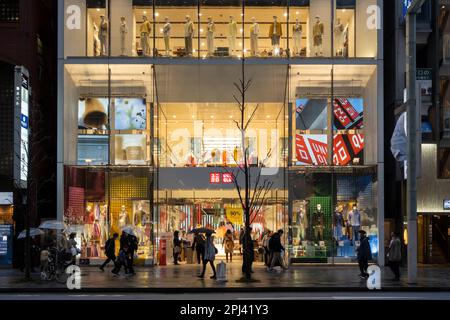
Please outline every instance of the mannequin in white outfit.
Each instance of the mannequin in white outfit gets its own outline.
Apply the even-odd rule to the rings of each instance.
[[[126,47],[125,43],[126,39],[126,36],[128,32],[128,29],[125,18],[123,15],[121,18],[120,32],[121,54],[123,56],[127,55],[126,54]]]
[[[259,30],[259,26],[257,22],[255,17],[254,17],[250,20],[252,20],[252,25],[250,26],[250,30],[251,50],[251,56],[257,56],[258,54],[258,44]]]
[[[344,31],[344,26],[341,22],[341,20],[339,17],[337,20],[337,23],[334,29],[335,42],[334,43],[336,56],[343,56],[344,44],[344,39],[343,35]]]
[[[99,29],[100,48],[100,55],[104,56],[105,55],[107,54],[107,48],[108,28],[108,23],[104,15],[101,15],[100,30]]]
[[[128,214],[126,211],[126,208],[123,204],[121,207],[121,212],[119,213],[119,217],[118,222],[119,228],[122,228],[127,225],[131,223],[130,222]]]
[[[292,30],[293,32],[293,46],[294,44],[293,50],[294,48],[293,52],[295,56],[299,56],[301,52],[301,46],[302,30],[302,26],[297,18],[296,21],[294,25]]]
[[[208,17],[207,32],[207,52],[208,57],[210,57],[214,55],[214,41],[215,25],[211,17]]]
[[[170,54],[170,38],[171,28],[171,24],[168,17],[165,17],[165,23],[163,29],[164,42],[165,46],[165,50],[166,56],[169,56]]]
[[[229,54],[234,56],[236,53],[236,48],[237,28],[237,24],[234,20],[234,16],[230,16],[230,21],[228,25],[229,35],[228,34],[229,48]]]
[[[99,30],[97,26],[94,21],[93,26],[93,31],[94,29],[93,36],[93,55],[95,56],[99,56],[100,54],[100,43],[99,34]]]

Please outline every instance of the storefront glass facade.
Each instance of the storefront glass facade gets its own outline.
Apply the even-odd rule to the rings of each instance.
[[[65,0],[64,40],[59,75],[61,80],[59,126],[60,131],[58,180],[65,193],[58,199],[61,216],[77,233],[85,261],[92,263],[103,256],[102,246],[109,235],[131,224],[140,238],[139,261],[146,264],[159,262],[159,239],[172,235],[175,230],[187,232],[198,225],[215,228],[219,245],[225,229],[233,229],[237,242],[243,219],[238,195],[229,174],[243,164],[242,140],[235,121],[250,119],[244,144],[248,150],[248,163],[255,177],[260,174],[273,185],[271,190],[252,212],[252,236],[257,247],[266,231],[284,229],[284,240],[291,262],[352,262],[358,242],[357,231],[362,229],[368,232],[375,257],[379,251],[382,186],[382,114],[382,62],[377,59],[381,33],[368,28],[355,29],[362,23],[358,12],[371,5],[371,1],[291,1],[289,6],[284,2],[236,1],[120,1],[92,2]],[[92,21],[101,26],[101,15],[108,18],[108,39],[102,39],[103,56],[87,47],[84,51],[72,45],[73,41],[86,43],[85,27]],[[242,115],[236,102],[237,86],[243,77],[252,82],[245,94],[246,110]],[[81,8],[81,29],[67,28],[73,22],[68,15],[70,5]],[[345,24],[347,46],[338,48],[340,33],[330,37],[331,27]],[[317,27],[314,46],[312,22],[318,11],[324,31],[320,48]],[[128,23],[125,41],[132,33],[133,42],[120,42],[121,16]],[[374,42],[362,49],[357,41],[365,31],[365,40],[372,38]],[[186,39],[185,33],[193,29],[192,39]],[[236,37],[229,37],[235,26],[236,22]],[[323,52],[312,53],[313,47]],[[276,15],[277,25],[271,22]]]
[[[153,0],[64,0],[66,21],[65,28],[65,57],[100,57],[105,56],[120,57],[165,57],[178,58],[187,57],[199,59],[211,58],[240,57],[266,58],[270,57],[289,58],[324,57],[353,58],[357,57],[362,58],[376,57],[378,53],[377,46],[378,35],[377,30],[378,0],[279,0],[271,1],[249,0],[177,0],[171,1]]]

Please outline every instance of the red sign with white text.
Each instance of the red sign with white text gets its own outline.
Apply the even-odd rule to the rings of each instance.
[[[308,164],[313,164],[312,160],[307,147],[305,139],[302,135],[298,134],[296,136],[296,148],[297,160],[303,163]]]
[[[213,184],[220,184],[221,182],[221,174],[216,172],[212,172],[214,173],[210,173],[210,183]]]
[[[316,164],[321,165],[327,165],[327,144],[310,138],[309,141],[313,154],[317,162]]]
[[[344,139],[342,135],[335,135],[333,141],[333,163],[336,165],[347,165],[351,160],[351,156],[347,149]]]
[[[233,178],[231,173],[223,173],[222,176],[222,182],[225,184],[231,184],[233,182]]]
[[[356,155],[361,152],[364,148],[364,135],[362,134],[349,134],[349,140],[355,155]]]

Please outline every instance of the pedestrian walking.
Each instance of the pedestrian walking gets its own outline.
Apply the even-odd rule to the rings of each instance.
[[[111,272],[116,275],[119,275],[122,267],[123,266],[125,270],[125,274],[127,274],[127,270],[129,270],[129,265],[128,267],[129,260],[128,255],[129,257],[129,249],[128,245],[124,243],[121,249],[120,249],[118,257],[114,267]]]
[[[215,256],[217,253],[217,249],[214,245],[214,238],[212,235],[208,234],[207,233],[205,247],[205,252],[204,256],[202,273],[197,277],[202,278],[204,278],[205,273],[208,262],[210,264],[213,272],[213,276],[209,277],[212,279],[216,279],[216,270],[214,264]]]
[[[181,252],[181,247],[182,243],[179,237],[179,231],[175,231],[173,237],[173,255],[174,265],[178,265],[179,264],[178,262]]]
[[[129,260],[127,266],[130,274],[133,275],[135,274],[134,267],[134,258],[135,254],[138,249],[139,240],[138,239],[135,235],[131,234],[128,235],[129,243],[129,253],[128,258]]]
[[[127,247],[126,254],[127,254],[126,259],[127,259],[127,263],[125,264],[123,264],[125,271],[126,274],[130,273],[129,272],[128,266],[129,260],[130,260],[128,256],[129,254],[129,242],[130,244],[129,238],[127,233],[122,231],[119,242],[120,244],[119,251],[119,255],[121,251],[122,252],[125,247]]]
[[[399,237],[397,233],[393,232],[391,234],[391,239],[389,247],[387,251],[388,265],[391,269],[395,276],[393,280],[395,281],[399,281],[400,279],[400,275],[401,253],[401,242]]]
[[[264,251],[264,262],[267,267],[271,266],[270,265],[270,261],[271,261],[270,257],[269,242],[272,235],[272,231],[268,230],[267,231],[263,237],[262,242],[263,247]]]
[[[76,235],[76,233],[71,233],[69,236],[68,244],[71,255],[71,260],[73,265],[77,264],[76,263],[76,257],[78,253],[77,243],[75,239]]]
[[[195,232],[194,237],[193,243],[192,245],[192,249],[196,251],[197,263],[200,264],[204,259],[205,244],[205,240],[202,234]]]
[[[279,263],[282,268],[286,271],[287,267],[282,256],[282,252],[286,250],[285,249],[282,244],[281,242],[281,238],[284,232],[280,229],[275,233],[272,236],[269,241],[269,248],[271,255],[271,260],[270,264],[269,271],[273,271],[273,269],[276,263]]]
[[[116,241],[118,237],[118,233],[114,233],[112,237],[111,237],[106,241],[104,251],[107,258],[104,262],[100,267],[100,271],[104,271],[104,267],[110,262],[112,261],[114,263],[116,262],[115,247],[115,241]]]
[[[233,254],[234,248],[234,240],[233,235],[230,229],[228,229],[225,234],[222,243],[222,245],[224,249],[226,256],[226,261],[228,264],[228,260],[230,260],[231,263],[232,261]],[[227,258],[230,256],[230,259]]]
[[[367,272],[368,266],[368,262],[372,259],[372,255],[369,240],[364,230],[360,230],[359,232],[360,236],[360,245],[357,249],[357,258],[359,266],[360,272],[360,278],[365,279],[366,279],[370,276]]]

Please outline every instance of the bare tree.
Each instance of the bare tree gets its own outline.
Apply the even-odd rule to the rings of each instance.
[[[13,184],[14,192],[20,196],[21,201],[20,206],[26,232],[24,251],[25,280],[31,280],[31,258],[32,260],[30,229],[32,217],[37,217],[38,206],[42,204],[50,203],[51,199],[44,197],[38,199],[38,195],[50,195],[49,192],[43,192],[55,179],[55,173],[48,177],[39,176],[37,170],[48,162],[53,160],[53,156],[43,151],[42,146],[50,142],[50,137],[45,130],[45,119],[41,110],[36,105],[31,104],[29,108],[28,142],[22,140],[21,132],[21,128],[15,129],[15,133],[17,136],[15,143],[14,166],[19,176],[15,178]],[[23,172],[27,177],[26,183],[20,180]],[[21,122],[20,118],[15,121]]]
[[[242,269],[245,276],[244,281],[251,281],[252,266],[254,258],[253,245],[251,237],[251,226],[254,220],[259,214],[266,197],[272,188],[273,182],[267,179],[261,180],[261,168],[258,167],[256,177],[252,178],[252,171],[249,164],[249,147],[246,142],[246,134],[247,130],[259,108],[259,103],[252,109],[246,102],[246,94],[252,84],[252,80],[245,81],[244,65],[242,68],[242,79],[237,83],[233,83],[239,94],[240,95],[232,95],[239,109],[240,115],[240,121],[234,120],[235,123],[240,133],[242,153],[243,155],[243,164],[237,163],[237,169],[227,171],[232,174],[232,180],[237,191],[244,215],[243,263]],[[265,159],[260,163],[261,167],[264,166],[265,161],[271,156],[270,149]],[[244,185],[240,184],[241,177],[243,175]],[[246,120],[246,114],[251,114]]]

